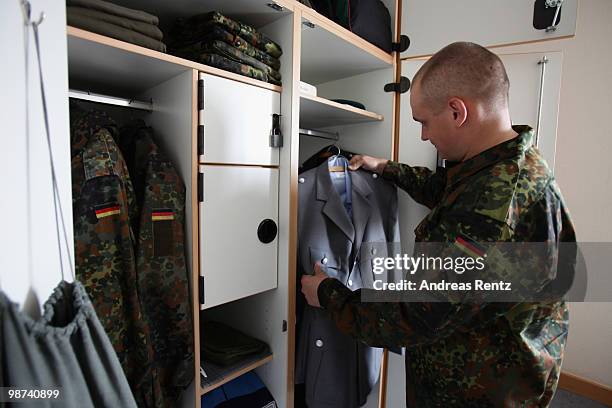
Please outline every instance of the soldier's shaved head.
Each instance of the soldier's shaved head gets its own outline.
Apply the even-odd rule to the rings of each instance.
[[[455,42],[443,48],[428,60],[419,70],[413,79],[414,85],[418,87],[423,100],[434,113],[439,113],[444,107],[450,97],[467,98],[481,102],[490,107],[489,111],[493,111],[499,108],[507,106],[508,100],[509,82],[507,74],[503,64],[499,57],[482,46],[467,42]]]

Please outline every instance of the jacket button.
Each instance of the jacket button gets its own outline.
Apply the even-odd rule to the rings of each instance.
[[[315,342],[316,347],[320,348],[323,347],[323,343],[324,344],[322,340],[321,339],[317,339]]]
[[[303,178],[299,178],[298,181],[301,185],[302,184],[305,182],[305,179]]]
[[[322,264],[326,265],[328,263],[328,259],[329,258],[325,257],[321,260]]]
[[[374,173],[373,172],[372,176],[375,180],[376,179],[378,178],[378,174]]]
[[[377,253],[376,247],[375,249],[374,246],[371,250],[371,254],[374,255]]]
[[[352,286],[353,282],[350,278],[348,281],[349,286]]]

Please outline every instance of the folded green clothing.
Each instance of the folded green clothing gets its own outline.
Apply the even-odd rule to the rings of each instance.
[[[66,0],[66,5],[69,6],[83,7],[104,12],[118,16],[127,18],[155,25],[159,25],[159,20],[157,16],[145,12],[140,10],[136,10],[117,5],[113,3],[102,0]]]
[[[269,76],[265,72],[246,64],[237,62],[216,53],[204,53],[196,52],[194,53],[177,53],[179,56],[230,72],[245,76],[265,82],[277,85],[282,85],[281,82]]]
[[[68,14],[85,16],[87,17],[106,22],[131,30],[152,38],[156,40],[163,40],[163,32],[155,25],[123,17],[97,10],[80,7],[73,7],[71,6],[66,8]]]
[[[257,354],[269,351],[269,346],[262,341],[247,335],[222,323],[216,322],[203,322],[200,327],[202,340],[201,344],[202,358],[213,363],[224,366],[233,364],[250,355]]]
[[[194,45],[197,43],[209,43],[215,40],[219,40],[234,47],[249,56],[254,58],[275,70],[278,71],[281,65],[280,60],[271,56],[263,51],[259,50],[237,35],[229,32],[219,25],[215,24],[211,26],[206,26],[209,30],[202,35],[204,36],[196,42],[191,41],[183,44],[177,44],[182,48]]]
[[[198,43],[186,48],[192,49],[197,53],[215,53],[237,62],[246,64],[262,71],[272,78],[279,81],[281,80],[281,74],[269,66],[258,60],[245,54],[236,48],[222,41],[217,40],[213,40],[208,43]]]
[[[134,31],[103,21],[83,15],[71,13],[67,13],[67,23],[72,26],[117,39],[123,41],[159,51],[166,52],[166,46],[163,42]]]
[[[250,44],[273,57],[278,58],[282,55],[282,50],[280,46],[269,38],[248,25],[233,20],[224,16],[220,13],[216,11],[191,17],[186,20],[178,20],[173,33],[173,38],[176,42],[171,43],[174,45],[181,41],[198,41],[210,31],[212,26],[217,25],[222,27],[231,33],[240,36]]]

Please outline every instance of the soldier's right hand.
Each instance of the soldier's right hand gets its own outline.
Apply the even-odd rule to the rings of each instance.
[[[354,155],[349,164],[349,170],[356,170],[360,168],[381,174],[389,160],[382,158],[377,158],[365,155]]]

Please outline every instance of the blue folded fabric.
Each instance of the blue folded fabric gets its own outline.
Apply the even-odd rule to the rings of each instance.
[[[247,372],[241,376],[202,396],[201,401],[202,408],[259,408],[276,407],[274,399],[263,383],[254,372]]]
[[[225,393],[223,391],[222,386],[205,394],[201,397],[201,408],[216,408],[220,404],[226,401]]]
[[[263,383],[255,373],[251,371],[246,373],[239,377],[225,384],[223,387],[225,394],[228,400],[234,398],[253,393],[258,390],[265,387]]]

